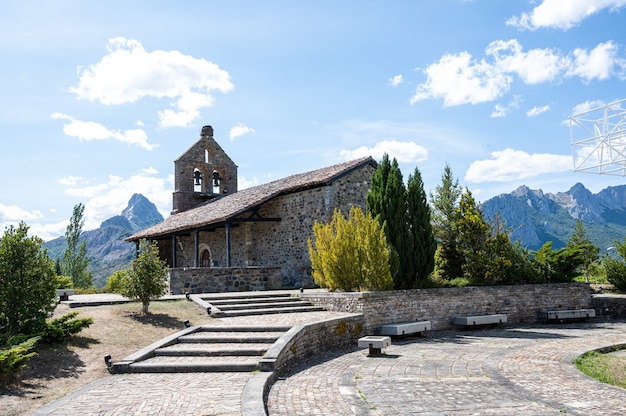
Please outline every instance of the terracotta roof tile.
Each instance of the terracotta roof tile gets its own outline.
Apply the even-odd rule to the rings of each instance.
[[[126,241],[132,241],[144,238],[153,238],[167,235],[178,232],[225,222],[232,218],[280,195],[292,193],[309,188],[323,185],[366,164],[377,164],[371,157],[365,157],[312,171],[294,175],[268,183],[245,189],[173,215],[156,225],[141,231],[127,238]]]

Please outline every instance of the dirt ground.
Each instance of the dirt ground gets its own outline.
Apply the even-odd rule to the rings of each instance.
[[[154,302],[150,303],[150,313],[146,315],[141,312],[141,303],[132,303],[119,305],[93,306],[71,309],[65,304],[58,305],[54,315],[56,317],[75,311],[79,312],[79,318],[90,317],[95,321],[91,326],[64,343],[51,345],[40,345],[37,349],[38,355],[33,358],[22,375],[20,385],[10,389],[0,389],[0,414],[9,416],[26,415],[49,402],[64,396],[84,385],[109,375],[103,357],[109,354],[117,361],[158,340],[185,328],[183,321],[188,320],[194,325],[209,323],[212,319],[196,303],[183,300]]]

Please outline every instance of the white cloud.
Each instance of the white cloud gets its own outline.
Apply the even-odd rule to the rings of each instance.
[[[242,176],[238,176],[238,190],[241,190],[253,187],[258,185],[259,183],[258,179],[256,177],[249,180],[246,178]]]
[[[536,106],[526,112],[527,117],[535,117],[541,114],[550,110],[550,106],[548,105],[538,107]]]
[[[82,182],[86,180],[82,177],[70,175],[70,176],[63,177],[58,179],[57,182],[62,185],[67,186],[75,186],[80,182]]]
[[[510,90],[515,75],[525,84],[539,84],[547,82],[558,82],[561,78],[578,77],[584,82],[595,80],[605,80],[615,75],[621,79],[626,78],[626,60],[618,56],[618,45],[611,41],[599,44],[591,50],[577,49],[567,55],[552,49],[533,49],[525,52],[517,40],[513,39],[508,41],[495,41],[490,43],[485,50],[486,56],[479,60],[466,51],[455,54],[445,54],[439,61],[428,66],[424,71],[427,78],[425,82],[419,85],[410,100],[411,104],[428,99],[443,99],[444,106],[450,106],[488,102],[498,99]],[[496,109],[495,115],[502,113]]]
[[[411,104],[430,98],[443,98],[445,107],[471,103],[476,104],[497,99],[509,90],[512,78],[484,60],[476,62],[468,52],[462,52],[456,55],[446,54],[436,63],[429,65],[424,71],[428,78],[426,82],[418,86],[415,95],[410,99]]]
[[[16,224],[22,221],[34,220],[43,218],[43,214],[38,210],[28,211],[14,205],[5,205],[0,203],[0,223],[7,223]]]
[[[543,174],[561,172],[572,170],[572,160],[571,156],[548,154],[530,154],[523,151],[508,148],[504,150],[492,152],[491,155],[492,159],[472,162],[465,175],[465,181],[474,183],[485,182],[504,182],[534,177]]]
[[[396,158],[399,163],[414,163],[423,161],[427,159],[428,153],[427,149],[413,142],[403,142],[392,140],[377,142],[373,147],[362,146],[353,150],[341,150],[340,155],[345,161],[368,156],[372,156],[376,161],[381,159],[386,152],[391,159]]]
[[[566,30],[576,26],[586,18],[607,8],[612,11],[617,10],[626,5],[626,0],[544,0],[529,13],[523,13],[519,16],[514,16],[507,21],[508,25],[515,26],[522,29],[535,30],[541,28],[556,28]]]
[[[389,79],[389,85],[395,87],[403,83],[403,75],[399,74],[400,75],[396,75]]]
[[[178,51],[168,51],[156,50],[148,53],[138,41],[119,37],[109,40],[108,53],[97,63],[78,70],[79,82],[78,86],[69,89],[81,99],[99,102],[106,105],[116,105],[135,102],[146,97],[173,99],[173,109],[166,109],[158,112],[161,127],[187,127],[200,115],[199,110],[212,105],[214,100],[211,94],[214,90],[225,93],[233,89],[229,74],[210,61],[185,55]]]
[[[125,130],[110,130],[101,124],[93,121],[85,121],[77,120],[70,116],[56,112],[50,116],[55,119],[67,120],[68,122],[64,124],[63,129],[64,134],[71,137],[76,137],[83,141],[100,140],[116,140],[125,143],[139,146],[148,150],[152,150],[159,145],[148,143],[147,139],[147,135],[144,130],[139,129]]]
[[[600,100],[595,100],[591,101],[586,101],[582,103],[576,105],[572,110],[572,114],[574,115],[586,112],[590,110],[595,109],[601,107],[605,105],[604,101]]]
[[[496,118],[505,117],[511,110],[519,108],[519,104],[521,100],[520,96],[516,95],[506,106],[501,104],[497,104],[494,109],[491,115],[492,118]]]
[[[240,124],[231,128],[229,132],[230,140],[233,140],[238,137],[248,134],[254,134],[255,130],[253,128],[247,127],[245,124],[241,123]]]
[[[111,175],[107,182],[81,187],[69,187],[64,190],[66,194],[84,199],[85,209],[85,230],[92,229],[99,227],[102,221],[119,214],[124,209],[133,194],[140,193],[153,202],[164,217],[168,215],[171,210],[172,197],[173,175],[168,175],[167,178],[158,177],[158,171],[152,167],[142,170],[127,178]]]
[[[583,49],[576,49],[573,53],[573,58],[567,72],[567,76],[578,76],[587,82],[594,79],[605,80],[615,75],[623,79],[626,66],[626,61],[618,57],[619,46],[613,42],[610,41],[600,44],[590,51]]]

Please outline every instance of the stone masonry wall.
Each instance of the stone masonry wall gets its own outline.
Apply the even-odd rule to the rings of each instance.
[[[363,317],[359,315],[353,315],[344,317],[293,327],[268,350],[260,364],[262,371],[275,371],[286,370],[301,365],[304,360],[316,356],[327,350],[336,350],[356,345],[357,339],[363,335]]]
[[[374,167],[367,165],[336,180],[329,185],[280,196],[262,205],[259,214],[264,219],[281,218],[279,222],[244,222],[230,228],[230,252],[231,266],[239,268],[253,267],[266,268],[279,267],[282,278],[281,287],[315,287],[311,275],[308,247],[308,240],[312,235],[313,226],[316,220],[326,222],[330,220],[335,209],[340,209],[347,215],[353,205],[365,210],[367,193],[370,186],[370,180]],[[226,267],[226,235],[224,227],[209,231],[202,231],[199,235],[199,245],[209,247],[212,261],[219,267]],[[194,266],[194,236],[176,236],[177,246],[176,266],[189,268]]]
[[[603,294],[601,295],[594,295],[592,303],[592,307],[596,310],[596,316],[626,317],[626,297],[607,294]]]
[[[537,321],[537,315],[540,310],[573,309],[590,308],[592,304],[591,288],[585,283],[566,283],[562,284],[552,284],[429,289],[377,292],[303,292],[301,298],[325,306],[328,310],[364,314],[365,333],[374,333],[382,324],[412,321],[431,321],[433,330],[441,330],[453,327],[454,316],[504,313],[508,315],[508,323],[525,323]]]
[[[169,269],[170,293],[174,294],[191,293],[213,293],[268,290],[275,290],[281,288],[282,280],[280,272],[280,268],[267,268],[252,267],[248,268],[185,268]]]

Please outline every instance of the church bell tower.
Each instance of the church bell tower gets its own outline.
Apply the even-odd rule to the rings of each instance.
[[[175,166],[175,190],[173,194],[173,207],[172,214],[184,211],[204,203],[237,191],[237,166],[224,151],[213,137],[213,128],[208,125],[202,128],[200,139],[174,162]]]

